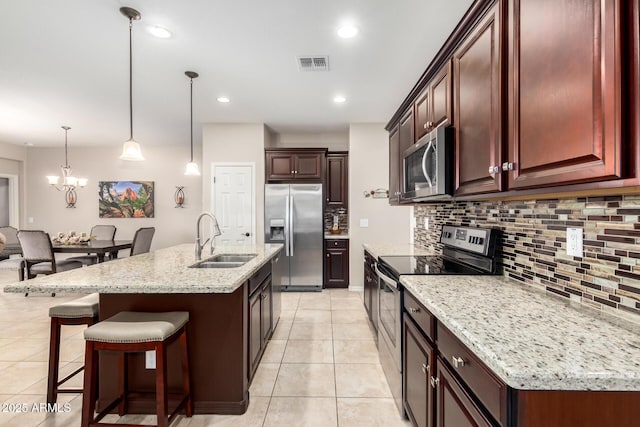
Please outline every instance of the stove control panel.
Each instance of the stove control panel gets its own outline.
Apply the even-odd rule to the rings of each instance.
[[[447,246],[452,247],[487,256],[492,256],[494,250],[496,237],[498,230],[493,229],[465,227],[444,225],[441,234],[440,242]]]

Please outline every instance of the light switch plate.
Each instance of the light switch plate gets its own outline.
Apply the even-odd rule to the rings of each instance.
[[[153,351],[146,351],[145,354],[145,368],[148,369],[155,369],[156,367],[156,354],[155,350],[151,350]]]
[[[360,219],[360,227],[363,228],[367,228],[369,226],[368,219],[364,218],[366,219]]]
[[[33,224],[34,222],[34,218],[32,217],[28,217],[28,222],[29,224]]]
[[[583,228],[567,228],[566,233],[566,245],[567,255],[583,258]]]

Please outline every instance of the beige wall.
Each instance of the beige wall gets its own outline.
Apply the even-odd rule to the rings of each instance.
[[[213,211],[212,200],[212,163],[254,163],[256,204],[256,243],[261,245],[264,241],[264,189],[265,177],[264,154],[265,139],[269,137],[269,131],[263,123],[245,124],[203,124],[203,209],[207,211]]]
[[[410,236],[410,208],[405,206],[389,206],[387,198],[376,199],[363,197],[363,192],[381,188],[388,189],[388,133],[384,130],[384,123],[368,123],[364,124],[351,124],[349,132],[349,205],[350,265],[350,288],[362,288],[364,283],[363,272],[363,243],[396,243],[405,244],[409,242]],[[368,219],[368,228],[360,228],[360,219]]]
[[[33,222],[25,221],[24,228],[44,230],[48,232],[89,231],[94,224],[113,224],[117,226],[116,238],[131,239],[137,228],[151,226],[157,228],[151,249],[157,249],[181,243],[193,242],[195,237],[195,219],[202,209],[202,177],[184,176],[184,169],[189,157],[189,146],[171,147],[142,146],[146,160],[142,162],[126,162],[118,159],[121,149],[120,145],[111,147],[73,148],[69,150],[69,160],[75,176],[89,179],[88,187],[77,190],[78,201],[75,209],[68,209],[64,200],[64,193],[48,186],[45,175],[60,175],[59,165],[64,161],[64,148],[32,148],[28,149],[27,174],[29,181],[26,194],[27,208],[23,218],[32,218]],[[98,202],[97,191],[98,181],[112,181],[117,180],[138,180],[155,181],[155,217],[147,219],[98,219]],[[177,185],[184,186],[186,195],[184,208],[174,208],[173,196]],[[195,147],[195,161],[199,162],[199,147]]]
[[[328,148],[329,151],[347,151],[349,148],[349,135],[346,130],[345,132],[302,132],[278,133],[274,134],[270,145],[266,146],[276,147],[309,148]]]
[[[0,142],[0,174],[18,175],[19,184],[18,190],[19,196],[18,228],[24,227],[24,214],[26,207],[26,188],[28,180],[26,174],[27,148],[22,145],[9,144]]]

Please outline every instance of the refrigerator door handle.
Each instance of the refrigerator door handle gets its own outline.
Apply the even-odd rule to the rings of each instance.
[[[289,256],[289,250],[290,230],[289,225],[290,219],[289,215],[290,211],[289,206],[290,206],[290,202],[289,197],[291,197],[287,195],[285,199],[285,222],[284,227],[285,227],[284,231],[285,239],[285,256]]]
[[[293,258],[294,255],[294,232],[293,225],[294,221],[293,218],[293,214],[294,210],[293,209],[294,197],[292,196],[290,197],[289,210],[289,217],[290,225],[289,223],[290,237],[289,241],[290,249],[290,253]]]

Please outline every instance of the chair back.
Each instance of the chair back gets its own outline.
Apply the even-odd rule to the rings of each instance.
[[[3,234],[5,237],[5,244],[8,245],[15,245],[19,243],[17,236],[18,231],[16,228],[9,226],[2,226],[4,227],[0,227],[0,234]]]
[[[35,230],[21,230],[17,232],[17,237],[22,249],[24,259],[28,262],[53,262],[54,258],[52,243],[50,239],[49,234],[43,231]]]
[[[148,227],[144,228],[141,228],[137,230],[134,236],[130,255],[132,256],[149,252],[151,244],[155,231],[155,227]]]
[[[90,233],[91,237],[97,240],[110,240],[110,241],[114,240],[116,232],[116,227],[113,225],[96,225],[92,227],[92,228]]]

